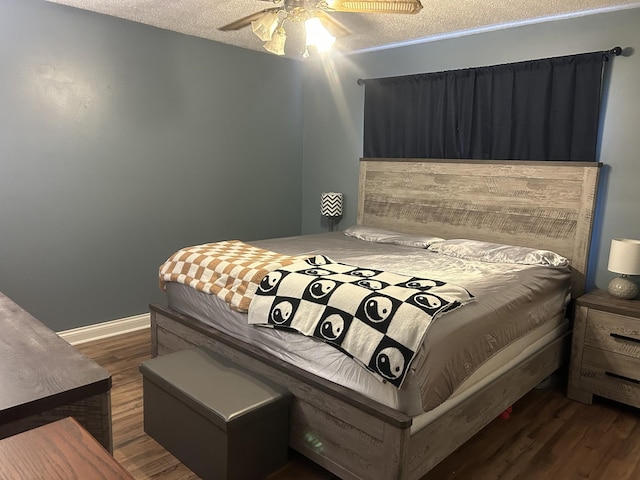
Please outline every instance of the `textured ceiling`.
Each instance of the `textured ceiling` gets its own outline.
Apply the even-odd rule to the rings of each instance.
[[[472,32],[494,29],[521,23],[527,23],[640,6],[636,0],[421,0],[424,7],[418,15],[380,14],[332,13],[332,17],[338,20],[350,30],[351,34],[338,39],[334,48],[345,53],[357,52],[388,47],[409,42],[414,43]],[[262,42],[251,31],[250,26],[239,31],[221,32],[218,28],[240,18],[275,5],[269,1],[251,0],[47,0],[51,2],[97,12],[223,43],[267,53],[262,47]],[[286,56],[300,59],[302,50],[302,24],[291,22],[285,25],[287,33]]]

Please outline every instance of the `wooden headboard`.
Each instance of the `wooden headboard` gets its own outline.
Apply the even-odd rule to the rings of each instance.
[[[572,296],[576,298],[584,293],[599,174],[601,163],[590,162],[502,161],[416,159],[364,159],[360,163],[358,211],[358,224],[383,228],[408,233],[429,234],[446,238],[465,238],[551,250],[569,259],[572,267]]]

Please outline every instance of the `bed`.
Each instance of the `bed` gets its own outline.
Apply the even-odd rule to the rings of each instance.
[[[308,368],[305,364],[264,348],[250,339],[215,322],[231,320],[235,312],[205,308],[200,310],[190,307],[188,287],[172,285],[168,292],[169,306],[151,304],[152,344],[154,356],[202,344],[287,387],[295,397],[291,409],[290,446],[341,478],[384,479],[418,479],[561,365],[564,359],[569,329],[563,315],[552,320],[546,330],[512,349],[508,356],[481,359],[482,374],[450,386],[430,405],[423,393],[421,406],[383,388],[381,396],[357,381],[336,383],[330,374]],[[573,298],[583,294],[600,163],[556,162],[465,161],[410,159],[361,159],[357,225],[416,235],[434,235],[446,240],[462,238],[552,251],[570,261],[563,281],[561,273],[556,281],[567,285]],[[322,245],[333,245],[336,253],[347,243],[356,241],[337,233],[309,237],[304,248],[315,253]],[[515,309],[515,315],[523,317],[524,324],[531,324],[531,311]],[[292,254],[300,253],[297,239],[288,239]],[[263,242],[264,248],[285,248],[282,243]],[[554,303],[565,294],[552,284],[547,290],[558,291]],[[464,315],[466,306],[445,315]],[[359,260],[354,253],[338,260]],[[547,275],[538,273],[538,282],[546,281]]]

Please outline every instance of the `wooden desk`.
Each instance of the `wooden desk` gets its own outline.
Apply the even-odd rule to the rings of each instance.
[[[70,416],[75,417],[108,451],[112,452],[111,411],[110,397],[111,377],[107,371],[81,353],[0,292],[0,439]]]
[[[0,440],[0,478],[7,480],[41,479],[52,480],[57,479],[64,480],[73,479],[130,480],[134,478],[76,421],[70,417]]]

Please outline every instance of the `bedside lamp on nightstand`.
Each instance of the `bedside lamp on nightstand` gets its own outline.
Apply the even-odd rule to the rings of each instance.
[[[336,222],[342,214],[343,197],[342,193],[332,192],[326,192],[321,194],[321,214],[327,217],[330,231],[334,230]]]
[[[608,290],[611,295],[618,298],[627,299],[632,299],[636,297],[638,293],[638,286],[627,276],[631,275],[640,275],[640,241],[631,239],[625,239],[617,238],[612,239],[609,258],[608,270],[612,272],[621,274],[621,277],[616,277],[609,283]]]

